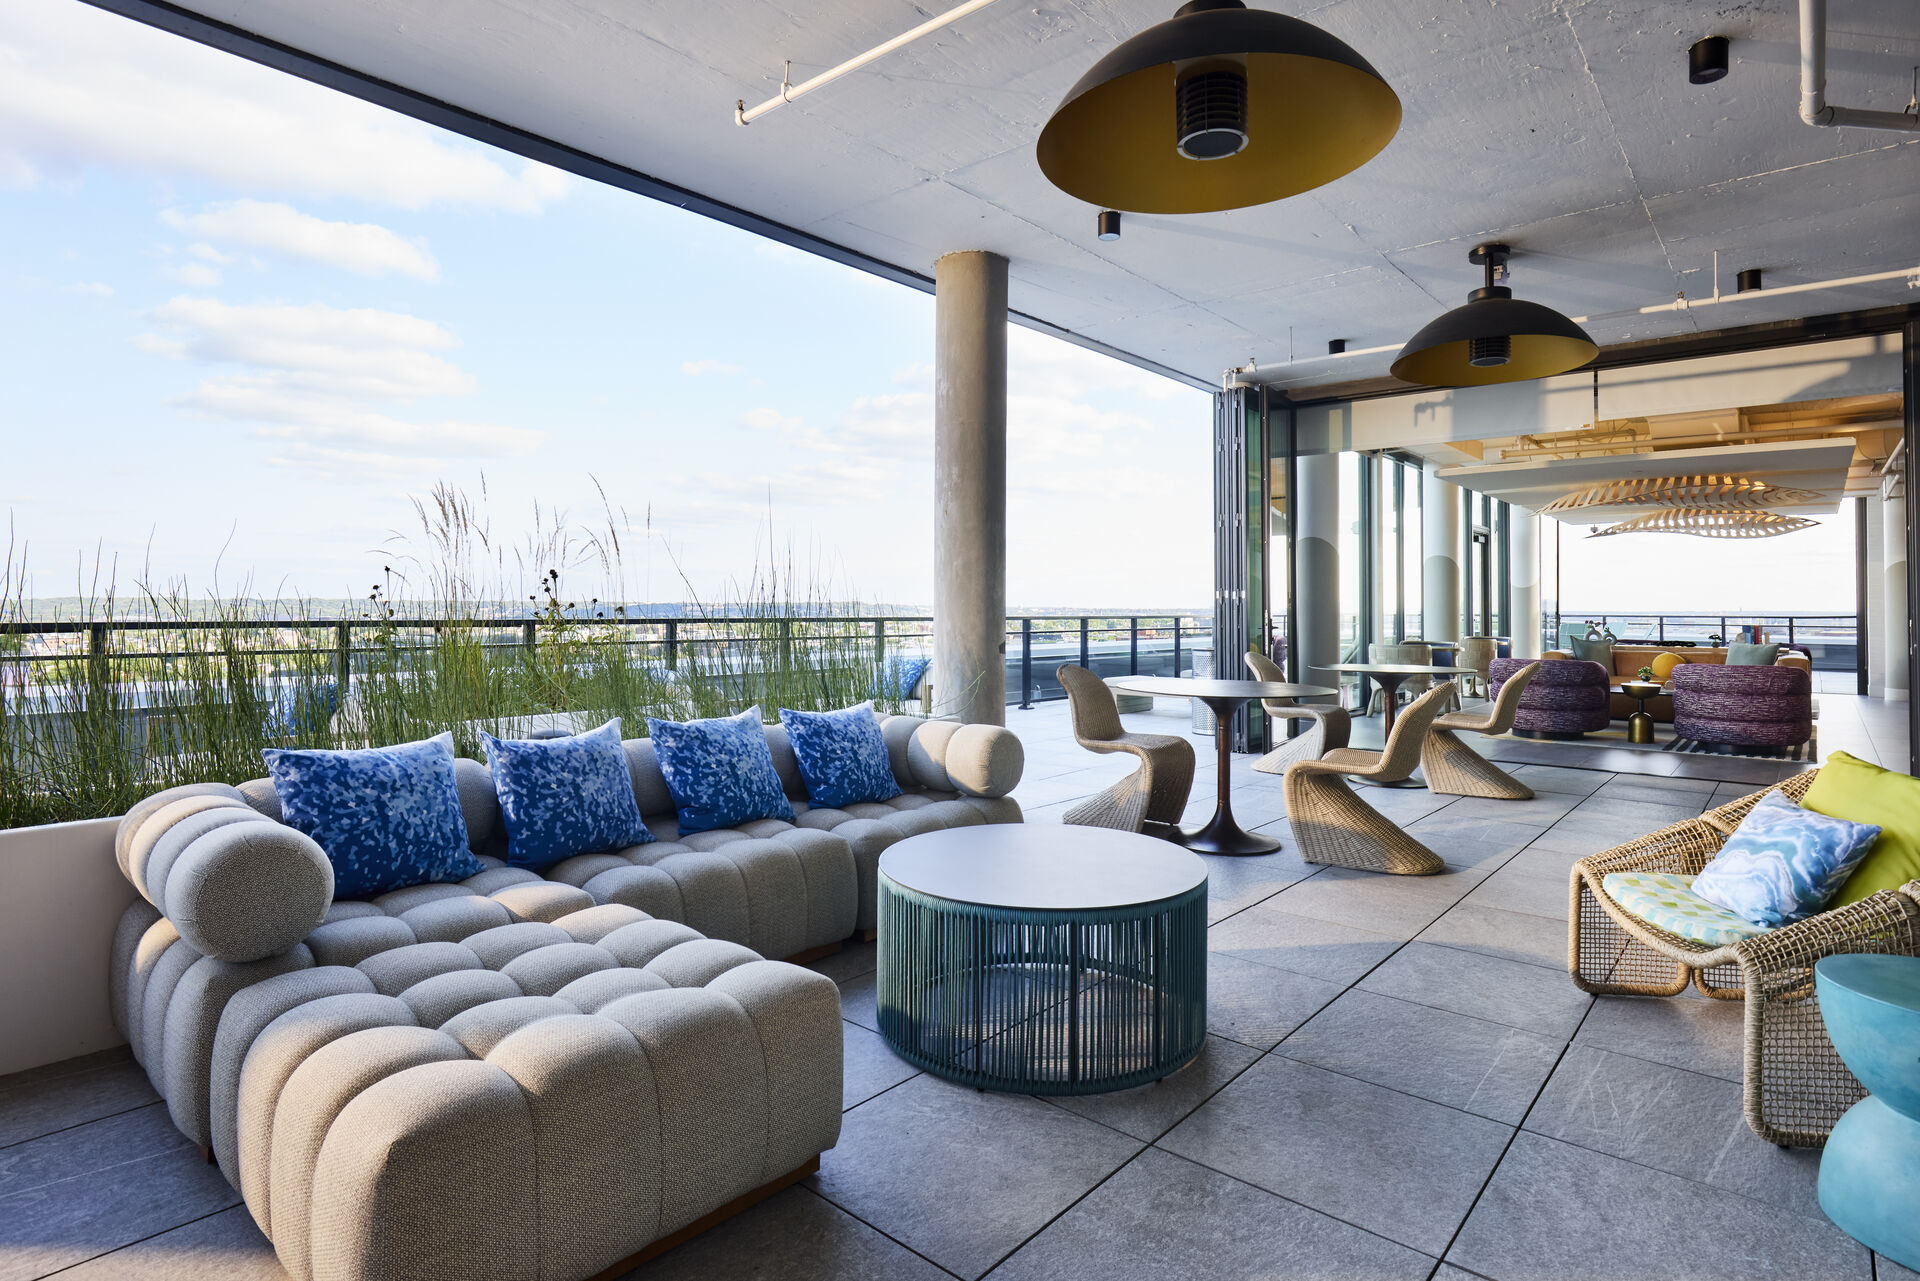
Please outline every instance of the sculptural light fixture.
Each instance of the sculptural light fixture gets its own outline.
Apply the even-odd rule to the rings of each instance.
[[[1541,509],[1541,514],[1548,515],[1587,509],[1623,506],[1657,506],[1711,509],[1755,509],[1821,502],[1823,496],[1813,491],[1774,485],[1744,477],[1709,474],[1610,481],[1560,498]]]
[[[1543,305],[1514,299],[1510,288],[1495,283],[1497,270],[1513,253],[1506,244],[1489,243],[1476,246],[1469,254],[1470,261],[1486,268],[1486,284],[1470,293],[1468,302],[1431,322],[1409,340],[1391,367],[1393,376],[1407,382],[1440,387],[1455,387],[1528,380],[1565,372],[1590,362],[1599,348],[1581,327],[1565,316]]]
[[[1044,127],[1036,146],[1040,169],[1061,190],[1104,208],[1165,215],[1210,212],[1261,204],[1313,189],[1358,168],[1387,145],[1401,124],[1401,101],[1373,67],[1347,44],[1311,24],[1273,12],[1247,9],[1242,0],[1189,0],[1171,18],[1128,39],[1104,56],[1075,84]]]
[[[1652,513],[1594,531],[1589,538],[1634,533],[1673,533],[1715,538],[1747,539],[1779,536],[1812,527],[1818,523],[1809,519],[1746,509],[1728,509],[1676,508]]]

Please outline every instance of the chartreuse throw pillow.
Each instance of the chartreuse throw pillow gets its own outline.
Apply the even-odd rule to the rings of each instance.
[[[835,809],[860,802],[878,802],[902,795],[893,773],[887,747],[871,701],[851,708],[827,712],[807,712],[781,708],[780,719],[786,727],[811,804]]]
[[[1670,681],[1673,671],[1685,661],[1681,656],[1670,652],[1662,652],[1654,656],[1648,665],[1653,671],[1655,681],[1663,685]]]
[[[1757,925],[1775,927],[1801,920],[1823,910],[1836,891],[1848,880],[1881,834],[1879,826],[1828,816],[1803,808],[1775,791],[1756,804],[1716,855],[1692,881],[1694,894]]]
[[[479,873],[485,866],[471,853],[454,774],[454,751],[451,733],[427,740],[383,748],[348,750],[266,749],[262,752],[286,824],[315,839],[333,864],[337,900],[359,899],[415,885],[461,880]]]
[[[568,737],[543,740],[503,740],[481,735],[507,831],[509,864],[539,869],[577,855],[618,849],[654,841],[639,812],[621,739],[621,722],[617,717],[596,729]]]
[[[1896,889],[1911,880],[1920,880],[1920,780],[1859,759],[1842,751],[1832,751],[1801,803],[1808,810],[1882,828],[1878,840],[1828,906],[1836,907],[1860,901],[1882,890]]]
[[[795,813],[785,795],[768,746],[758,705],[736,716],[681,723],[647,718],[657,760],[676,808],[680,833],[689,834],[734,826],[757,819],[795,820]]]

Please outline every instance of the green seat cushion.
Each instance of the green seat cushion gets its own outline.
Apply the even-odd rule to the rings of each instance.
[[[1920,880],[1920,780],[1870,763],[1842,751],[1832,751],[1801,803],[1804,808],[1821,814],[1881,827],[1881,835],[1849,878],[1828,903],[1829,909],[1862,900],[1880,891],[1896,889],[1910,881]]]
[[[1693,876],[1662,873],[1612,873],[1603,878],[1603,889],[1610,898],[1635,917],[1666,932],[1717,947],[1769,932],[1767,928],[1753,923],[1696,895],[1692,889]]]

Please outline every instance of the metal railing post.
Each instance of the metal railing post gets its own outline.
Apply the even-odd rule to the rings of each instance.
[[[536,643],[536,623],[532,621],[527,621],[522,624],[522,643],[524,647],[530,650],[534,648]]]
[[[1130,618],[1130,642],[1129,675],[1138,675],[1139,643],[1139,620],[1137,616]]]
[[[1021,618],[1021,701],[1019,705],[1021,709],[1031,709],[1033,688],[1032,675],[1032,618]]]
[[[338,695],[343,697],[351,680],[352,668],[352,622],[340,621],[334,624],[335,636],[335,657],[336,679],[339,688]]]
[[[874,638],[873,642],[874,650],[874,660],[877,668],[883,668],[885,663],[886,633],[886,622],[884,618],[876,618],[873,624]]]
[[[1181,674],[1182,665],[1181,652],[1181,630],[1179,617],[1175,616],[1172,621],[1173,641],[1173,676],[1177,679]]]
[[[666,666],[669,671],[677,670],[678,648],[678,635],[677,620],[670,619],[665,621],[666,643]]]
[[[1090,668],[1090,644],[1089,619],[1086,615],[1080,618],[1080,638],[1079,665],[1084,668]]]
[[[90,678],[103,683],[110,675],[109,658],[109,639],[108,624],[100,622],[89,624],[88,654]]]
[[[1787,617],[1787,624],[1788,646],[1795,644],[1795,619],[1792,615]]]
[[[782,618],[779,626],[781,666],[783,670],[790,670],[792,666],[792,624],[790,619]]]
[[[1729,638],[1726,618],[1723,615],[1719,620],[1721,644],[1723,647],[1729,643]]]
[[[1666,638],[1664,628],[1665,614],[1657,616],[1657,634],[1658,642],[1664,646]]]

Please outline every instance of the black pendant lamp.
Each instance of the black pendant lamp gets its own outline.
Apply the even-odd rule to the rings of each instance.
[[[1042,130],[1037,147],[1040,169],[1061,190],[1102,208],[1163,215],[1211,212],[1266,203],[1318,187],[1363,165],[1392,140],[1402,119],[1400,99],[1366,60],[1343,42],[1315,26],[1274,12],[1248,9],[1240,0],[1190,0],[1172,18],[1128,39],[1101,59],[1073,87]]]
[[[1486,285],[1470,293],[1468,302],[1431,322],[1409,340],[1391,367],[1392,376],[1407,382],[1439,387],[1457,387],[1529,380],[1566,372],[1590,362],[1599,348],[1582,328],[1566,317],[1544,305],[1513,299],[1511,289],[1495,284],[1496,271],[1512,254],[1505,244],[1481,244],[1469,252],[1470,261],[1486,267]]]

